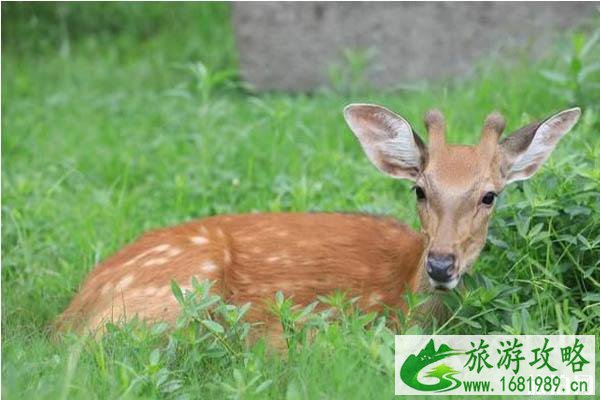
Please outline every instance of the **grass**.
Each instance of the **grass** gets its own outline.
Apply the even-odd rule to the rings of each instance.
[[[49,322],[65,307],[92,266],[148,229],[220,213],[267,211],[343,210],[391,214],[417,227],[414,199],[408,184],[383,178],[368,162],[340,116],[343,106],[351,102],[377,102],[401,113],[422,132],[419,121],[425,109],[435,106],[446,112],[450,142],[475,143],[484,116],[494,109],[506,114],[510,131],[527,122],[576,103],[584,108],[583,118],[532,181],[510,187],[499,199],[487,245],[464,289],[446,296],[453,317],[437,333],[571,333],[600,335],[600,113],[598,106],[598,49],[591,34],[563,35],[548,58],[532,64],[524,60],[506,67],[498,57],[484,61],[469,79],[424,85],[418,88],[377,91],[356,83],[363,61],[331,68],[333,86],[309,94],[253,93],[237,77],[235,49],[226,4],[146,5],[2,4],[2,394],[3,398],[265,398],[357,398],[393,396],[393,334],[382,317],[357,313],[339,298],[328,299],[342,316],[336,319],[308,313],[318,333],[311,345],[304,342],[287,299],[279,299],[275,306],[290,330],[290,349],[286,357],[272,355],[262,343],[249,347],[242,345],[248,326],[234,317],[240,312],[217,302],[227,322],[224,329],[196,322],[207,319],[202,288],[198,288],[195,299],[183,299],[190,314],[175,331],[167,334],[162,326],[147,328],[134,323],[122,329],[112,328],[101,342],[72,336],[53,343],[46,332]]]

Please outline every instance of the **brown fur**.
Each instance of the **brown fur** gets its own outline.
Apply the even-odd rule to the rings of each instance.
[[[484,142],[477,146],[446,145],[433,152],[422,175],[416,182],[427,194],[427,201],[419,205],[419,213],[424,234],[428,239],[429,251],[456,255],[457,261],[456,273],[462,275],[475,260],[485,243],[491,208],[479,205],[482,194],[488,191],[501,192],[503,185],[498,164],[497,145],[490,150],[489,143]]]
[[[170,289],[170,281],[175,280],[184,288],[189,288],[191,278],[217,280],[214,290],[227,301],[239,305],[249,302],[253,304],[249,317],[250,321],[270,321],[265,299],[273,300],[276,292],[280,290],[298,304],[305,305],[313,302],[318,295],[327,295],[336,290],[346,291],[350,296],[360,296],[359,306],[366,310],[380,310],[385,306],[396,308],[403,307],[402,295],[406,288],[416,290],[424,245],[422,236],[391,218],[351,214],[323,213],[274,213],[210,217],[171,228],[149,232],[96,267],[91,273],[70,305],[58,320],[61,328],[69,326],[78,330],[97,330],[105,321],[125,321],[135,316],[148,321],[175,321],[179,309]],[[207,272],[204,263],[214,263],[215,269]],[[193,243],[193,237],[206,239],[206,243]]]

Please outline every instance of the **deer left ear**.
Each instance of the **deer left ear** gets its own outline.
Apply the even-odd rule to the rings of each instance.
[[[548,118],[542,122],[537,122],[523,127],[500,142],[501,164],[501,170],[507,184],[516,181],[530,178],[539,168],[549,156],[562,136],[568,132],[577,122],[582,112],[579,108],[572,108],[560,112]]]
[[[412,180],[416,180],[424,167],[427,151],[423,142],[420,138],[412,129],[408,122],[400,116],[383,107],[369,104],[350,104],[344,110],[344,116],[351,129],[358,139],[369,160],[381,171],[393,177]]]

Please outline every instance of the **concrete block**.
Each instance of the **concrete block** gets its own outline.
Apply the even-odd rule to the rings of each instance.
[[[233,4],[233,18],[242,78],[259,90],[311,90],[328,83],[330,66],[344,64],[343,49],[371,49],[372,57],[366,74],[371,84],[378,87],[468,73],[476,62],[490,53],[506,48],[527,46],[533,56],[543,55],[551,48],[554,36],[575,25],[596,11],[599,3],[572,2],[550,3],[504,3],[500,2],[472,3],[385,3],[379,2],[315,3],[259,3],[246,2]]]

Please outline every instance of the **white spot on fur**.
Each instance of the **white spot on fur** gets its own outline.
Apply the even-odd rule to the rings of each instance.
[[[171,247],[169,244],[162,244],[151,248],[139,254],[125,263],[123,266],[127,266],[135,263],[144,257],[152,253],[157,252],[163,252],[167,250]]]
[[[134,275],[128,274],[119,281],[115,286],[115,290],[120,291],[124,290],[133,283],[134,279]]]
[[[104,284],[101,289],[101,295],[105,295],[109,293],[113,288],[111,284],[107,283],[108,284]]]
[[[236,256],[236,260],[238,260],[241,262],[245,262],[255,260],[256,257],[252,255],[245,253],[237,253]]]
[[[163,257],[159,257],[161,258],[157,258],[149,260],[144,263],[143,262],[143,266],[151,266],[162,265],[168,262],[169,260],[169,258]]]
[[[194,236],[189,239],[195,244],[200,245],[204,245],[209,243],[209,241],[206,237],[202,236]]]
[[[218,267],[214,262],[210,260],[207,260],[202,263],[201,268],[204,272],[210,273],[215,271],[219,268]]]
[[[281,257],[276,256],[272,256],[267,258],[267,261],[273,263],[278,261],[281,260]]]
[[[165,296],[169,295],[169,297],[172,297],[172,290],[170,285],[166,285],[168,286],[164,286],[156,292],[156,295],[159,296]]]
[[[225,264],[229,264],[231,261],[231,254],[228,249],[224,249],[223,259]]]
[[[158,292],[159,288],[155,287],[147,287],[145,288],[139,289],[128,292],[127,297],[129,298],[146,297],[150,297],[154,296]]]
[[[236,279],[240,284],[247,284],[251,283],[251,281],[248,277],[247,275],[243,274],[237,274]]]
[[[142,295],[145,296],[153,296],[157,294],[160,289],[161,288],[153,287],[148,287],[142,290]]]
[[[180,248],[171,248],[166,254],[167,257],[175,257],[183,252],[182,251]]]

